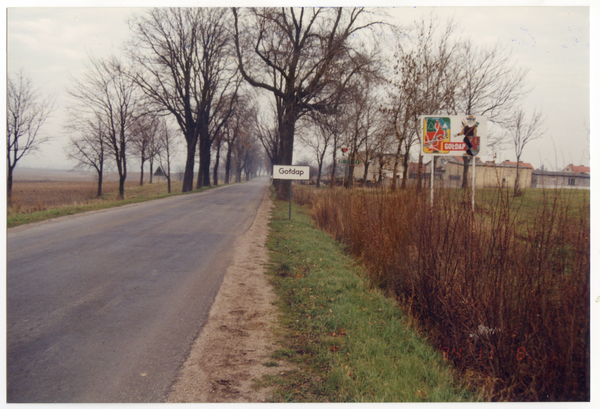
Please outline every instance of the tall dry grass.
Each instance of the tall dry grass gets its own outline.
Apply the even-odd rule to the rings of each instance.
[[[118,196],[119,182],[113,181],[104,181],[102,188],[102,197],[97,197],[97,182],[63,181],[18,181],[13,184],[12,198],[11,202],[7,203],[7,216],[10,217],[72,206],[92,205],[101,203],[121,201]],[[165,180],[146,183],[140,187],[138,179],[125,182],[125,198],[152,197],[167,193],[167,184]],[[181,192],[182,182],[173,181],[171,185],[171,192]]]
[[[82,205],[94,203],[99,200],[96,196],[97,190],[97,182],[53,181],[16,181],[13,185],[12,200],[7,207],[7,213],[9,217],[19,214],[25,214],[59,208],[65,206]],[[116,199],[116,192],[118,192],[118,182],[103,182],[104,200]],[[133,181],[126,186],[136,186]]]
[[[473,215],[470,199],[454,190],[440,191],[434,206],[430,205],[428,192],[420,196],[413,191],[321,189],[317,190],[294,189],[296,199],[311,205],[313,216],[319,226],[347,245],[350,252],[364,262],[374,283],[392,294],[430,335],[444,357],[452,361],[460,374],[483,390],[488,400],[549,401],[589,401],[589,315],[590,242],[589,203],[575,200],[568,192],[548,191],[526,202],[512,198],[506,190],[488,192],[485,202],[479,204]]]

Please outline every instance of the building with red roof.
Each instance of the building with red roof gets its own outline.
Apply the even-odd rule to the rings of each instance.
[[[590,167],[582,166],[576,166],[572,164],[570,164],[562,171],[565,172],[569,172],[578,174],[583,173],[591,174],[591,170]]]

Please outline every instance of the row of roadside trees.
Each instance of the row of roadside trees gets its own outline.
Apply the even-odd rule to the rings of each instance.
[[[503,131],[492,143],[502,143],[512,134],[518,160],[527,141],[540,136],[541,116],[536,113],[530,121],[519,107],[529,90],[526,83],[527,70],[516,66],[499,46],[477,46],[458,34],[457,27],[450,21],[443,29],[433,17],[416,22],[413,27],[395,27],[385,23],[385,17],[362,8],[156,8],[131,16],[132,34],[124,47],[125,57],[90,58],[85,75],[74,79],[68,90],[71,97],[70,120],[65,128],[74,134],[68,153],[84,165],[97,169],[100,195],[104,159],[110,155],[119,174],[121,197],[127,175],[127,158],[135,154],[141,165],[143,181],[143,163],[158,160],[169,176],[173,150],[178,141],[184,141],[185,159],[183,192],[194,190],[194,164],[199,162],[195,188],[216,183],[224,145],[227,183],[233,154],[238,174],[263,161],[258,145],[262,145],[270,164],[292,164],[296,138],[315,151],[320,175],[325,161],[331,154],[335,174],[336,156],[343,145],[352,157],[364,150],[367,166],[371,159],[394,151],[394,172],[408,168],[412,148],[418,143],[419,114],[464,114],[485,115]],[[276,185],[278,198],[287,198],[289,180]]]
[[[528,69],[517,65],[508,51],[497,44],[477,45],[469,38],[459,32],[460,28],[452,20],[443,24],[432,15],[414,23],[411,27],[393,29],[394,35],[379,41],[380,52],[373,54],[379,58],[370,71],[360,73],[360,84],[352,90],[346,104],[331,115],[305,122],[306,130],[301,142],[313,151],[320,175],[325,161],[331,157],[331,179],[336,175],[336,161],[343,147],[347,158],[357,158],[359,150],[365,165],[365,177],[370,162],[375,158],[393,168],[393,181],[402,168],[401,188],[406,188],[410,160],[418,160],[420,171],[423,157],[413,149],[419,146],[421,127],[419,120],[420,115],[485,115],[493,125],[487,142],[494,151],[512,147],[519,163],[524,149],[529,142],[542,136],[545,131],[541,112],[536,111],[529,116],[521,105],[531,90],[527,82]],[[465,156],[462,186],[466,187],[470,157]],[[354,181],[354,167],[350,166],[348,181]],[[386,50],[393,50],[393,57]]]

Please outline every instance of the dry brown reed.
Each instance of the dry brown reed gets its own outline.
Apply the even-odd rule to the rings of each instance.
[[[586,401],[590,399],[589,368],[590,312],[589,308],[590,252],[589,202],[575,202],[568,192],[546,191],[529,201],[527,212],[505,189],[491,192],[473,215],[470,198],[454,190],[440,190],[434,206],[429,203],[429,193],[417,194],[413,191],[321,189],[295,189],[295,199],[311,205],[313,216],[318,225],[338,240],[345,243],[351,253],[365,264],[374,283],[398,299],[400,303],[428,332],[431,340],[464,377],[480,388],[490,401]]]

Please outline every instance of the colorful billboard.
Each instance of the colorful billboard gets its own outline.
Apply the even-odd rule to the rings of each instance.
[[[487,117],[471,115],[453,116],[421,116],[422,131],[421,138],[422,154],[445,155],[462,155],[477,156],[484,153],[487,140]]]

